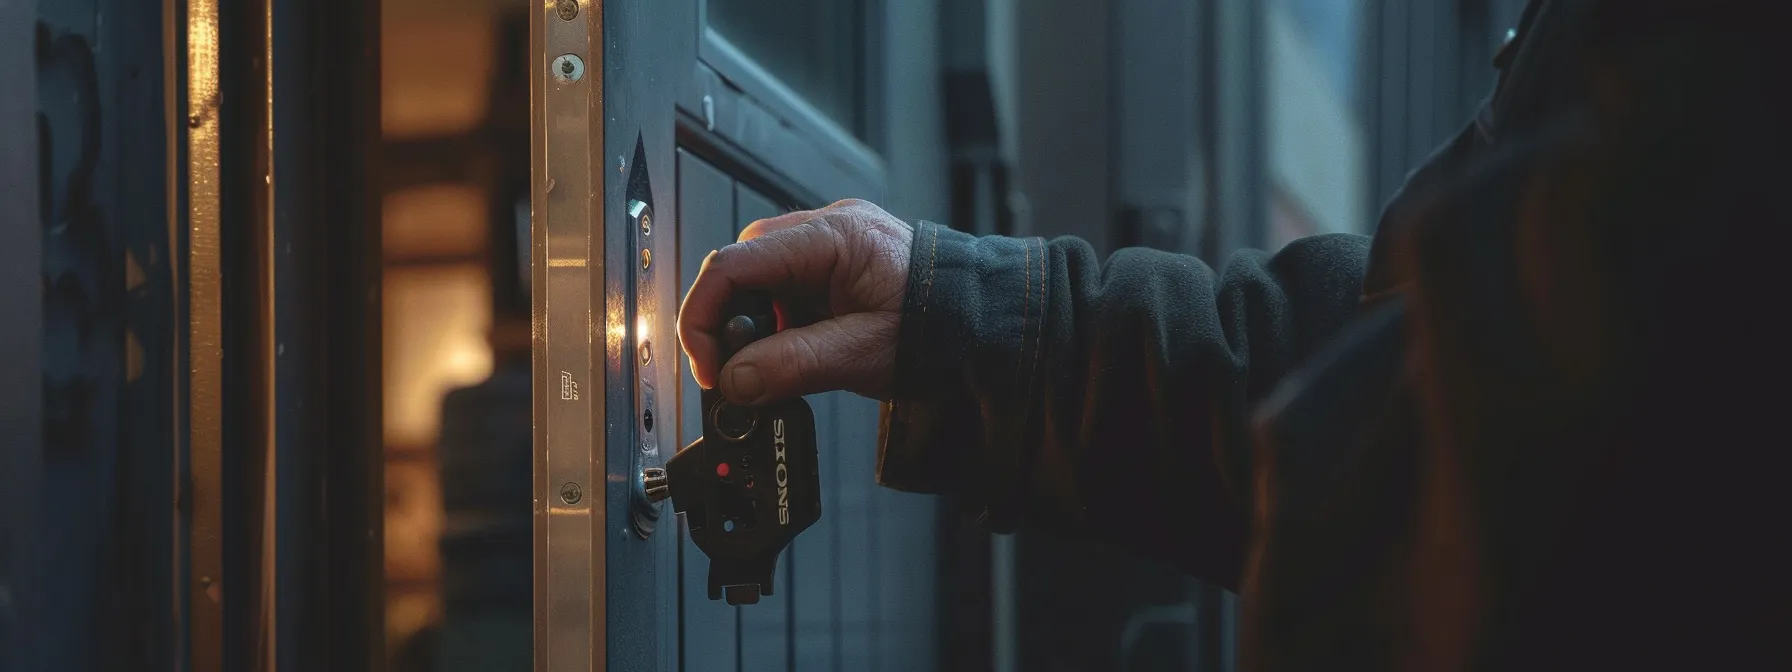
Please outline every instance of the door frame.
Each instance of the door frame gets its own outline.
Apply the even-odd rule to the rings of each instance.
[[[530,17],[531,157],[531,285],[534,394],[534,669],[539,670],[672,669],[676,666],[677,538],[664,505],[647,503],[641,483],[642,469],[661,465],[675,447],[678,373],[674,321],[678,296],[655,288],[677,286],[677,216],[674,192],[674,91],[668,65],[690,62],[694,42],[675,38],[695,19],[691,3],[606,3],[596,0],[541,3]]]
[[[0,588],[6,599],[0,602],[0,668],[30,672],[41,669],[30,642],[41,641],[33,615],[43,600],[40,561],[36,553],[42,473],[42,328],[43,320],[41,238],[38,210],[36,128],[36,82],[32,33],[36,16],[35,2],[12,0],[0,2],[0,89],[9,93],[0,99],[0,201],[9,204],[0,214],[0,315],[6,316],[0,323],[0,436],[7,437],[8,447],[0,452]]]

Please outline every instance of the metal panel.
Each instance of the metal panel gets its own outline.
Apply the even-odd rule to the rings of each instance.
[[[1365,13],[1366,42],[1373,56],[1365,62],[1365,118],[1369,120],[1371,196],[1367,221],[1378,221],[1381,207],[1405,181],[1407,175],[1464,124],[1491,91],[1495,75],[1491,60],[1507,30],[1514,27],[1524,4],[1521,0],[1468,0],[1434,6],[1370,0]]]
[[[218,672],[224,667],[223,540],[223,329],[221,235],[222,222],[221,181],[219,8],[217,0],[186,0],[184,16],[186,144],[185,148],[186,246],[188,379],[184,419],[187,433],[187,479],[182,501],[190,502],[188,591],[189,665],[197,672]]]
[[[1373,203],[1369,221],[1378,221],[1381,207],[1400,185],[1412,164],[1404,158],[1408,155],[1405,127],[1408,74],[1406,68],[1408,45],[1408,16],[1404,4],[1382,0],[1372,0],[1366,23],[1372,35],[1366,41],[1375,55],[1367,61],[1368,73],[1363,78],[1370,90],[1364,98],[1372,103],[1369,113],[1373,159],[1371,174]]]
[[[1117,246],[1141,245],[1190,254],[1199,253],[1202,162],[1204,156],[1199,137],[1198,6],[1179,0],[1118,0],[1113,3],[1109,42],[1116,72],[1110,79],[1112,151],[1111,190],[1119,216]]]
[[[249,172],[233,183],[271,191],[266,200],[267,305],[270,311],[267,338],[260,345],[272,401],[265,440],[272,442],[267,541],[271,562],[263,584],[271,587],[269,646],[275,669],[361,669],[383,664],[383,598],[379,577],[383,545],[378,523],[385,495],[380,477],[383,455],[378,422],[379,303],[370,288],[380,287],[378,201],[367,197],[370,138],[377,128],[377,68],[362,67],[376,46],[378,9],[357,0],[270,1],[259,5],[265,89],[247,93],[267,96],[266,112],[257,122],[268,130],[258,141],[271,156],[265,176]]]
[[[1262,76],[1264,20],[1262,6],[1253,0],[1218,0],[1206,4],[1208,32],[1202,37],[1210,50],[1206,59],[1212,66],[1208,95],[1214,107],[1209,110],[1208,142],[1213,176],[1212,188],[1208,190],[1214,209],[1214,234],[1203,253],[1211,263],[1240,248],[1260,247],[1266,238],[1268,189],[1263,148],[1264,92]]]
[[[386,666],[384,579],[384,461],[382,419],[382,300],[375,288],[381,287],[382,199],[375,196],[372,146],[380,137],[380,69],[365,66],[378,61],[381,7],[362,0],[294,3],[323,15],[304,39],[314,67],[299,86],[308,90],[287,92],[318,107],[311,121],[324,129],[310,168],[314,190],[325,204],[326,239],[312,270],[328,280],[327,387],[328,425],[322,449],[324,465],[316,483],[326,524],[323,566],[311,578],[322,602],[323,623],[311,623],[328,631],[322,670],[380,670]],[[302,217],[293,221],[298,228],[308,224]]]
[[[708,560],[682,532],[683,518],[679,516],[682,587],[679,600],[681,668],[687,672],[720,672],[737,670],[739,663],[739,609],[706,599]],[[732,242],[735,218],[732,180],[723,172],[681,150],[677,152],[678,199],[681,218],[679,225],[679,256],[680,296],[689,288],[708,253]],[[680,447],[701,436],[700,389],[689,373],[680,373]]]
[[[780,555],[774,575],[773,593],[754,605],[741,607],[741,670],[785,670],[791,665],[792,619],[793,603],[790,596],[792,587],[791,554],[787,552]],[[735,187],[735,227],[742,227],[749,222],[776,216],[785,211],[767,197],[737,183]]]
[[[879,488],[873,491],[873,525],[878,538],[877,617],[874,621],[874,649],[880,669],[894,671],[927,670],[937,666],[937,592],[934,587],[937,565],[931,546],[936,536],[936,501],[933,497]],[[870,428],[871,439],[842,449],[875,455],[877,418],[877,404],[859,397],[859,411],[842,413],[840,421]]]
[[[0,97],[0,199],[11,205],[0,212],[0,314],[8,317],[0,323],[0,436],[7,437],[8,448],[0,451],[0,668],[25,672],[43,671],[39,642],[45,642],[35,615],[45,600],[39,551],[42,477],[43,308],[42,281],[42,229],[38,218],[36,93],[32,34],[36,3],[23,0],[0,0],[0,89],[10,93]]]
[[[1440,28],[1437,24],[1445,10],[1441,3],[1399,3],[1398,11],[1404,12],[1408,24],[1406,61],[1398,66],[1405,73],[1407,98],[1403,101],[1407,110],[1403,129],[1408,137],[1405,143],[1406,151],[1401,158],[1410,165],[1418,165],[1431,150],[1440,134],[1435,92],[1440,71],[1449,72],[1436,59],[1440,50]]]
[[[607,652],[604,613],[607,497],[602,496],[606,389],[602,361],[607,343],[604,314],[605,213],[592,210],[594,194],[605,194],[603,79],[605,75],[602,4],[578,1],[564,20],[554,3],[541,3],[531,23],[532,192],[531,261],[535,400],[534,667],[538,672],[603,669]]]
[[[21,477],[33,479],[23,492],[82,492],[43,509],[37,499],[20,512],[35,530],[28,547],[40,572],[30,585],[55,586],[55,600],[39,600],[17,583],[18,601],[36,601],[27,621],[41,637],[27,645],[46,669],[110,668],[169,658],[176,646],[175,617],[172,421],[173,317],[164,183],[163,117],[160,112],[162,72],[153,66],[162,50],[162,33],[125,27],[156,23],[162,7],[105,0],[44,3],[18,20],[36,63],[21,65],[16,93],[37,110],[35,125],[27,115],[23,131],[37,136],[7,147],[23,152],[35,148],[36,177],[16,184],[36,187],[15,199],[34,220],[14,230],[33,234],[30,261],[17,270],[30,274],[15,285],[33,298],[26,320],[34,347],[6,345],[10,352],[29,355],[34,374],[16,379],[37,389],[19,410],[34,409]],[[93,637],[116,643],[98,649],[85,643]]]
[[[875,493],[876,404],[857,396],[841,395],[835,401],[835,443],[828,452],[838,456],[839,484],[836,510],[840,573],[837,588],[841,670],[890,670],[911,669],[884,665],[882,657],[881,580],[887,568],[881,555],[891,543],[879,523]]]
[[[1090,242],[1099,255],[1113,251],[1116,242],[1110,239],[1111,202],[1108,174],[1112,149],[1107,129],[1111,103],[1106,93],[1111,77],[1108,1],[1068,0],[1017,1],[1015,24],[1026,28],[1016,31],[1016,80],[1017,184],[1027,203],[1016,233],[1020,235],[1076,235]]]
[[[668,524],[644,539],[633,523],[636,507],[645,505],[640,469],[662,462],[676,443],[674,422],[656,422],[653,431],[645,429],[643,378],[668,394],[654,394],[654,415],[668,419],[677,417],[670,391],[678,389],[677,346],[675,317],[680,296],[676,291],[653,290],[633,305],[642,312],[631,316],[624,307],[629,288],[648,275],[654,288],[674,288],[678,280],[677,265],[655,262],[644,272],[636,242],[647,245],[655,259],[676,260],[680,217],[675,196],[674,87],[666,86],[694,60],[694,43],[674,38],[694,20],[695,5],[688,1],[663,3],[605,2],[601,3],[604,48],[601,109],[592,108],[592,121],[603,121],[601,160],[594,150],[591,167],[608,175],[600,202],[602,219],[594,217],[593,232],[602,231],[603,273],[592,278],[592,298],[603,296],[602,320],[592,323],[595,348],[601,344],[602,361],[607,422],[594,425],[604,429],[603,494],[608,501],[603,533],[604,621],[598,635],[607,639],[607,670],[671,669],[676,653],[677,538]],[[653,223],[648,234],[628,200],[639,197],[653,209]],[[642,351],[650,349],[652,365],[640,367]],[[670,507],[662,504],[661,523],[669,523]],[[648,435],[655,447],[643,452]]]
[[[221,275],[222,443],[231,448],[221,453],[223,652],[223,669],[269,670],[276,665],[273,621],[279,595],[272,584],[278,560],[274,549],[275,443],[274,316],[281,307],[274,300],[275,267],[272,202],[275,161],[271,148],[272,82],[270,2],[252,1],[220,3],[218,44],[219,82],[218,124],[220,215],[219,248]]]
[[[784,557],[791,576],[780,578],[792,604],[792,668],[798,672],[828,672],[842,669],[839,660],[838,604],[836,586],[840,579],[838,517],[839,489],[844,486],[840,479],[839,463],[849,457],[838,449],[836,400],[847,393],[836,392],[808,397],[817,422],[817,444],[822,447],[820,469],[823,498],[822,517],[791,544]]]

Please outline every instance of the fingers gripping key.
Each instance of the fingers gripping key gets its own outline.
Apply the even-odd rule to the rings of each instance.
[[[822,515],[814,414],[801,397],[761,407],[742,407],[729,404],[718,389],[702,391],[703,435],[670,459],[665,468],[646,470],[647,495],[657,500],[670,496],[675,512],[685,514],[693,543],[711,559],[708,587],[710,600],[724,598],[731,605],[752,604],[773,592],[773,575],[779,553]],[[735,299],[723,335],[723,361],[776,328],[776,320],[770,300],[754,294]]]

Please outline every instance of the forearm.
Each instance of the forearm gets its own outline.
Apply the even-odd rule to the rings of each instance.
[[[1368,239],[1356,236],[1324,236],[1299,241],[1273,256],[1251,251],[1235,255],[1219,273],[1192,257],[1142,249],[1122,250],[1103,264],[1082,240],[977,238],[926,224],[918,227],[897,363],[897,390],[886,412],[880,480],[891,487],[953,494],[987,513],[993,528],[1004,531],[1028,517],[1092,529],[1203,574],[1222,572],[1237,559],[1223,550],[1244,533],[1243,493],[1250,461],[1245,427],[1248,411],[1306,351],[1337,329],[1355,309]]]

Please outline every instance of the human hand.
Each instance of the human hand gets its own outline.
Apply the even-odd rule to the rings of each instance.
[[[888,399],[909,268],[913,227],[868,202],[849,198],[818,210],[795,212],[749,224],[736,243],[708,255],[679,313],[679,335],[695,379],[706,390],[717,386],[733,404],[758,405],[807,394],[843,389],[878,399]],[[729,316],[723,314],[732,294],[746,290],[766,291],[778,302],[779,332],[749,344],[725,363],[720,360],[720,330]]]

